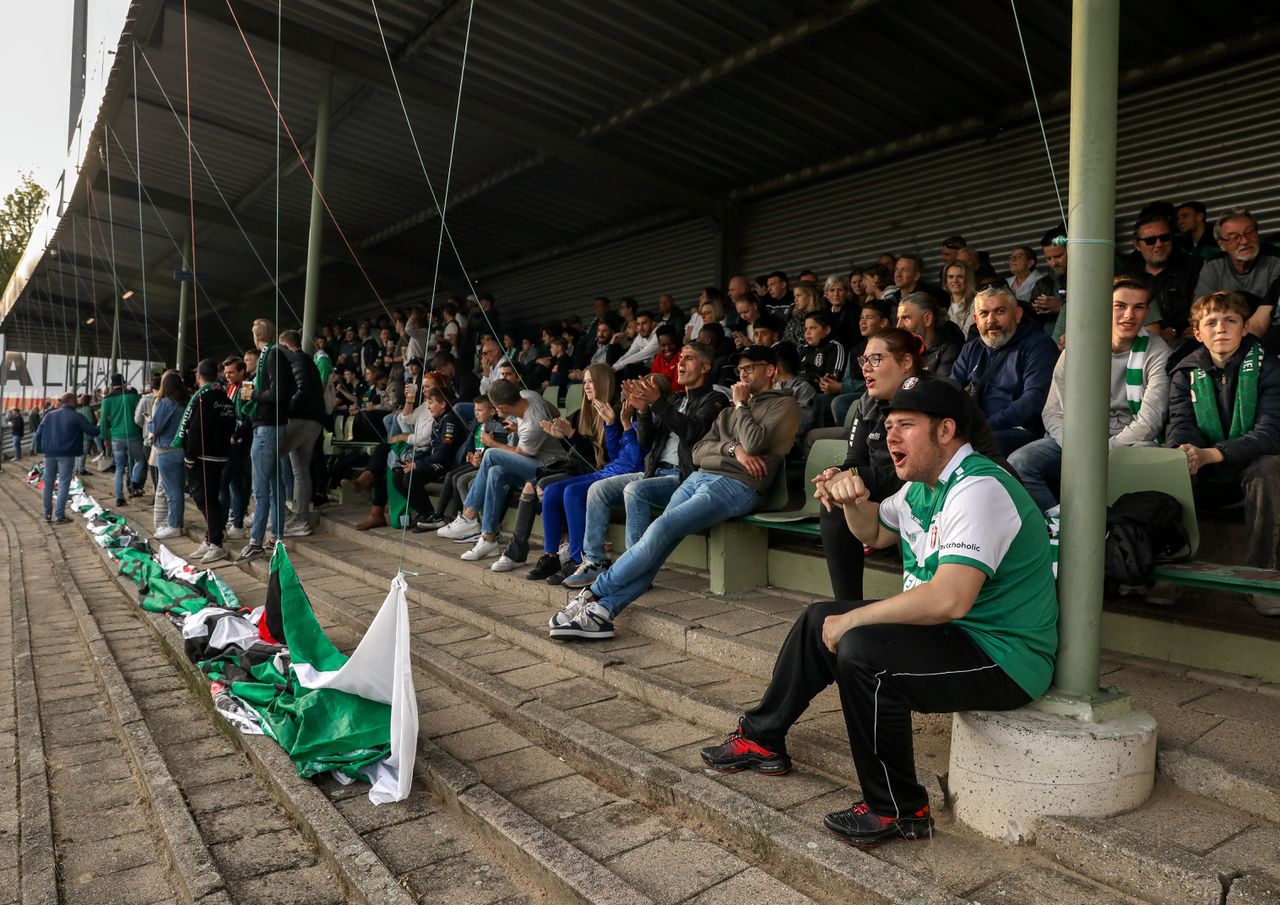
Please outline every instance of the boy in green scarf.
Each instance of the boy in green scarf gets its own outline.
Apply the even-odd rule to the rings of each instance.
[[[1275,571],[1280,533],[1280,361],[1264,351],[1258,339],[1246,332],[1249,305],[1239,293],[1220,291],[1197,299],[1191,309],[1191,323],[1202,346],[1182,359],[1172,372],[1168,445],[1183,450],[1196,486],[1197,506],[1220,506],[1242,500],[1249,537],[1245,564]],[[1280,616],[1280,597],[1254,594],[1249,599],[1262,615]]]

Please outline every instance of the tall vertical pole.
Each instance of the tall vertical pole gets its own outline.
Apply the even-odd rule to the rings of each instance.
[[[1114,257],[1119,0],[1073,0],[1068,252],[1067,357],[1064,392],[1064,441],[1061,484],[1062,532],[1059,565],[1059,647],[1054,685],[1058,693],[1086,699],[1098,694],[1107,486],[1110,353],[1110,299]]]
[[[318,298],[323,242],[324,205],[322,196],[327,166],[327,151],[333,74],[329,68],[323,73],[319,90],[312,173],[314,179],[311,204],[304,296],[304,306],[302,330],[302,349],[310,354],[315,334],[318,315]]]
[[[182,255],[182,268],[184,276],[180,284],[178,331],[175,368],[180,372],[184,372],[186,365],[190,311],[190,302],[191,290],[195,275],[191,269],[191,232],[189,228],[183,240]]]
[[[118,373],[118,360],[120,356],[120,315],[121,295],[119,286],[113,286],[113,308],[112,331],[110,361],[112,374]]]
[[[86,77],[87,25],[87,12],[88,0],[73,0],[73,21],[67,144],[69,149],[83,107]]]

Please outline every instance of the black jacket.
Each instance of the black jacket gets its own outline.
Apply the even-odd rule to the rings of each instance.
[[[645,413],[638,413],[634,422],[638,444],[649,449],[645,461],[645,477],[652,477],[659,464],[659,458],[668,439],[673,432],[679,437],[678,462],[682,481],[694,471],[692,452],[694,445],[706,435],[722,409],[729,405],[729,399],[708,383],[689,393],[685,412],[678,411],[679,397],[673,396],[660,397]]]
[[[234,402],[229,398],[221,385],[215,385],[196,399],[183,444],[185,462],[193,465],[197,458],[212,461],[226,461],[230,454],[232,442],[236,429],[236,414]]]
[[[885,421],[889,401],[877,399],[864,392],[857,403],[857,414],[850,428],[848,453],[842,468],[858,467],[860,476],[874,501],[882,501],[897,491],[903,483],[897,475],[887,447]],[[1000,452],[985,416],[976,402],[966,393],[965,402],[970,423],[969,441],[976,451],[988,457],[1017,477]],[[926,375],[919,379],[923,381],[938,379]]]
[[[289,417],[289,403],[297,391],[288,350],[278,345],[273,345],[260,363],[261,385],[256,388],[253,397],[256,407],[251,417],[252,427],[265,426],[285,427]]]
[[[1190,393],[1191,374],[1194,369],[1203,368],[1214,385],[1218,411],[1224,432],[1229,432],[1240,366],[1251,348],[1259,342],[1254,336],[1246,335],[1241,346],[1222,369],[1215,366],[1207,349],[1201,346],[1177,363],[1171,373],[1170,404],[1167,445],[1176,448],[1185,442],[1204,449],[1213,446],[1197,425]],[[1223,465],[1238,469],[1248,465],[1261,455],[1280,453],[1280,360],[1267,353],[1262,360],[1258,384],[1258,395],[1253,429],[1239,438],[1215,444],[1224,456]]]
[[[419,448],[415,454],[415,466],[427,466],[437,464],[450,467],[456,458],[458,449],[468,438],[467,430],[461,419],[452,409],[447,409],[442,416],[434,421],[429,444],[426,448]]]
[[[925,369],[934,376],[950,377],[952,367],[966,341],[964,335],[958,326],[948,319],[935,332],[934,343],[926,349],[925,360]]]
[[[1190,308],[1195,299],[1195,291],[1203,261],[1200,257],[1176,252],[1170,258],[1165,268],[1157,275],[1153,276],[1145,271],[1145,261],[1139,252],[1135,251],[1125,258],[1124,270],[1126,274],[1141,276],[1150,284],[1152,305],[1159,307],[1161,326],[1173,329],[1180,335],[1189,324]]]
[[[295,389],[289,401],[289,418],[314,421],[322,423],[326,420],[323,386],[321,382],[318,368],[312,357],[300,350],[292,351],[280,347],[289,359]]]

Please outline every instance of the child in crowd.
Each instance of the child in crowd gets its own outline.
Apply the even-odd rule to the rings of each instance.
[[[508,442],[508,433],[488,395],[481,395],[474,398],[475,425],[463,464],[458,465],[444,475],[442,492],[432,515],[417,522],[413,529],[416,534],[436,530],[451,521],[458,511],[477,473],[481,456],[488,445],[506,446]],[[486,434],[491,440],[486,443]]]
[[[1245,564],[1275,571],[1280,528],[1280,361],[1264,351],[1259,340],[1245,330],[1250,307],[1238,292],[1220,291],[1196,299],[1191,309],[1191,324],[1202,347],[1190,353],[1173,367],[1167,445],[1183,450],[1194,481],[1197,506],[1220,506],[1244,500],[1244,513],[1248,534]],[[1252,593],[1249,600],[1261,615],[1280,616],[1280,597]]]

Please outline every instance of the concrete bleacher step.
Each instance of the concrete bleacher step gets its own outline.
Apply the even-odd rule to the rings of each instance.
[[[1192,793],[1207,794],[1265,818],[1280,813],[1280,764],[1269,756],[1274,744],[1239,744],[1240,739],[1280,734],[1280,685],[1148,659],[1113,654],[1105,657],[1102,685],[1117,685],[1160,720],[1159,765],[1162,774]],[[620,638],[588,647],[603,652],[634,643],[634,634],[727,670],[750,702],[768,680],[780,642],[808,598],[771,589],[724,597],[709,594],[705,575],[664,569],[653,588],[629,607],[619,622]],[[472,564],[457,558],[465,548],[428,534],[410,535],[403,554],[407,568],[431,570],[516,599],[544,606],[547,614],[563,606],[568,594],[564,589],[524,579],[525,568],[498,574],[487,569],[492,560]],[[827,741],[815,736],[807,721],[799,727],[792,748],[799,757],[837,775],[850,775],[843,728],[833,696],[818,724],[828,723]],[[947,771],[950,719],[918,715],[917,764],[923,781],[936,793],[937,777]],[[353,527],[362,515],[356,508],[328,507],[319,528],[345,544],[378,551],[391,541],[399,548],[399,532],[358,532]],[[692,694],[662,692],[659,678],[645,692],[623,687],[657,707],[673,699],[683,708],[715,703],[735,716],[742,700],[715,699],[712,687],[701,687]],[[535,628],[527,643],[538,645],[542,656],[570,658],[584,656],[564,649]],[[627,670],[603,670],[610,682],[624,682]],[[338,556],[334,568],[356,570],[360,563]],[[490,618],[466,606],[459,611],[461,618]],[[1238,718],[1247,712],[1261,719],[1248,726]],[[1195,701],[1188,713],[1179,711],[1178,705]]]

